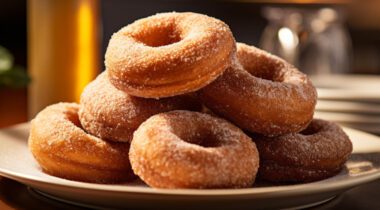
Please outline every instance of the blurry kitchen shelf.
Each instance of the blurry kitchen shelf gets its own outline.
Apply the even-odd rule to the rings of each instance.
[[[311,76],[311,79],[316,86],[321,88],[338,89],[351,89],[349,90],[355,89],[366,90],[380,88],[380,76],[372,75],[347,74],[343,75],[337,75],[339,74],[335,75],[329,75]]]
[[[318,100],[317,107],[316,105],[316,110],[321,111],[340,112],[353,113],[372,114],[376,114],[380,115],[380,106],[376,103],[365,103],[353,101],[346,101],[326,100]]]
[[[319,99],[328,100],[339,100],[347,101],[368,102],[380,102],[380,93],[379,89],[367,89],[369,90],[362,89],[356,90],[358,89],[335,89],[321,88],[317,88],[318,93],[318,97]]]
[[[380,135],[380,126],[377,124],[372,124],[356,123],[338,122],[337,123],[339,124],[343,126],[344,126],[360,130],[371,133],[378,135]]]
[[[311,79],[313,83],[317,88],[318,92],[318,98],[325,100],[340,100],[356,102],[380,102],[380,76],[370,75],[326,75],[324,76],[312,76]]]
[[[373,124],[378,126],[380,129],[380,115],[367,115],[350,113],[346,113],[328,112],[316,111],[314,117],[334,121],[336,122],[353,123]]]

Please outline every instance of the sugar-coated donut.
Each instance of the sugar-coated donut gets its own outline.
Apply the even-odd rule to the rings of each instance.
[[[129,143],[116,143],[108,142],[86,133],[80,126],[78,115],[79,105],[72,103],[59,103],[48,107],[41,111],[31,123],[30,135],[28,141],[30,150],[44,172],[56,176],[68,179],[80,181],[102,183],[111,183],[125,181],[134,177],[128,157]]]
[[[151,116],[158,113],[176,110],[192,110],[196,111],[201,109],[201,105],[194,96],[186,95],[179,96],[157,100],[158,99],[148,99],[135,97],[117,89],[109,82],[106,73],[102,73],[86,87],[81,96],[81,105],[79,113],[79,118],[83,127],[87,132],[105,140],[127,142],[131,142],[133,133],[139,125]]]
[[[138,176],[150,186],[158,188],[233,188],[248,187],[252,185],[255,179],[259,163],[258,153],[255,145],[251,139],[238,128],[226,121],[206,114],[196,112],[184,111],[172,111],[153,116],[143,123],[135,133],[131,144],[130,155],[131,164],[134,171]]]
[[[294,67],[283,60],[266,52],[245,44],[237,43],[237,61],[229,68],[214,82],[199,91],[200,97],[206,106],[216,113],[230,120],[240,127],[248,131],[270,136],[275,136],[293,132],[297,132],[305,128],[312,119],[317,98],[316,90],[307,76],[299,71]]]
[[[236,52],[235,42],[232,34],[228,26],[221,21],[204,15],[193,13],[173,13],[162,13],[138,20],[131,24],[123,28],[113,35],[108,46],[105,57],[105,64],[108,71],[108,75],[112,84],[131,95],[148,98],[157,98],[173,96],[196,91],[205,86],[217,78],[231,63],[231,58]]]
[[[259,177],[262,179],[275,182],[309,182],[324,179],[332,176],[340,172],[352,151],[352,144],[348,137],[340,127],[334,123],[322,120],[314,119],[307,128],[300,133],[294,133],[272,138],[261,136],[251,136],[256,143],[260,156],[260,164]]]

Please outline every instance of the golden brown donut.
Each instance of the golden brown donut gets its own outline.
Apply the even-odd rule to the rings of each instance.
[[[186,111],[172,111],[153,116],[143,123],[134,134],[134,136],[129,153],[132,167],[135,173],[150,186],[157,188],[235,188],[248,187],[252,185],[255,179],[259,163],[258,153],[255,145],[250,138],[239,129],[225,120],[201,113]]]
[[[131,24],[123,28],[113,35],[108,46],[105,57],[105,64],[108,71],[108,75],[112,84],[131,95],[146,98],[159,98],[173,96],[196,91],[205,86],[217,78],[231,63],[231,57],[235,54],[236,50],[235,42],[232,34],[228,26],[221,21],[204,15],[193,13],[180,13],[172,12],[158,14],[138,20]]]
[[[316,90],[306,75],[300,72],[294,67],[283,60],[266,52],[244,44],[238,43],[237,48],[238,60],[215,81],[199,91],[200,97],[206,106],[216,113],[230,120],[240,127],[251,132],[259,133],[264,135],[273,136],[294,132],[298,132],[306,127],[312,119],[317,98]]]
[[[334,123],[322,120],[314,119],[306,129],[299,133],[294,133],[272,138],[257,135],[251,137],[256,143],[260,156],[260,164],[259,177],[262,179],[275,182],[309,182],[324,179],[332,176],[340,172],[352,151],[352,144],[349,138],[339,126]]]
[[[125,181],[134,177],[128,157],[129,143],[116,143],[108,142],[86,133],[80,126],[78,115],[79,105],[72,103],[59,103],[48,107],[41,111],[31,123],[30,135],[28,141],[30,150],[44,172],[54,176],[60,177],[72,180],[100,183],[111,183]]]
[[[79,113],[79,118],[83,127],[87,132],[105,140],[127,142],[131,142],[133,133],[138,127],[138,126],[152,115],[173,110],[200,110],[201,106],[195,97],[187,95],[161,99],[161,100],[140,98],[128,95],[128,94],[115,88],[108,80],[106,73],[102,73],[93,81],[87,86],[81,96],[81,105]]]

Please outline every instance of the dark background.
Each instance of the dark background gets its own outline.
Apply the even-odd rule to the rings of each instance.
[[[159,12],[178,11],[190,11],[202,13],[218,18],[226,22],[231,28],[237,40],[251,44],[257,45],[263,30],[267,23],[261,13],[261,9],[268,4],[250,2],[213,0],[102,0],[100,10],[103,25],[101,33],[102,37],[102,48],[101,55],[103,55],[109,39],[113,32],[130,23],[139,18],[145,17]],[[371,20],[365,20],[357,21],[363,14],[358,17],[350,14],[349,8],[347,13],[348,19],[347,26],[351,36],[353,44],[354,55],[353,62],[353,73],[371,73],[380,74],[380,24],[367,25]],[[2,0],[0,6],[0,45],[5,46],[14,54],[16,63],[27,67],[27,0]],[[317,7],[321,5],[309,5],[306,7]],[[295,6],[291,5],[281,4],[281,6]],[[367,1],[359,1],[366,4]]]
[[[0,4],[0,45],[3,46],[11,51],[15,58],[15,62],[24,66],[26,66],[27,60],[27,23],[27,17],[26,13],[27,9],[26,4],[26,0],[14,0],[10,1],[6,0],[2,0]]]

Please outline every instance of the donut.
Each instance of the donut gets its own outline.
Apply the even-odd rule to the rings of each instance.
[[[231,59],[236,53],[236,45],[232,34],[228,26],[221,21],[204,15],[193,13],[173,13],[162,13],[138,20],[115,33],[110,40],[105,56],[105,63],[111,83],[119,89],[124,91],[131,95],[146,98],[159,98],[173,96],[193,92],[207,85],[217,78],[231,64]]]
[[[78,116],[79,105],[74,103],[60,103],[49,106],[41,111],[31,123],[30,134],[28,141],[29,148],[34,157],[37,161],[44,172],[51,175],[72,180],[99,183],[114,183],[129,180],[134,177],[130,164],[128,155],[129,147],[129,143],[122,143],[108,142],[86,133],[81,127]]]
[[[202,102],[210,109],[217,114],[224,117],[237,125],[241,128],[250,132],[258,133],[269,136],[276,136],[303,130],[312,120],[317,98],[316,90],[307,76],[299,71],[294,67],[281,59],[257,48],[239,43],[237,45],[237,57],[232,64],[219,78],[209,85],[199,91],[199,96]]]
[[[251,135],[256,144],[260,155],[260,163],[259,178],[265,180],[275,182],[308,182],[320,180],[333,176],[340,172],[352,151],[352,144],[349,138],[339,126],[334,123],[318,119],[314,119],[307,128],[299,133],[293,133],[277,137],[268,137],[257,135]]]
[[[238,128],[225,120],[202,113],[186,111],[173,111],[152,116],[139,127],[134,134],[129,155],[133,171],[146,183],[150,186],[156,188],[239,188],[251,186],[254,182],[259,164],[259,156],[254,142]]]
[[[81,106],[79,112],[79,118],[82,126],[87,132],[102,139],[111,141],[130,142],[132,139],[133,132],[137,129],[139,125],[151,116],[159,113],[174,110],[192,110],[196,111],[201,109],[201,105],[196,98],[196,97],[188,95],[179,96],[157,100],[153,99],[140,98],[132,96],[115,88],[108,80],[106,73],[102,73],[86,87],[81,96]]]

